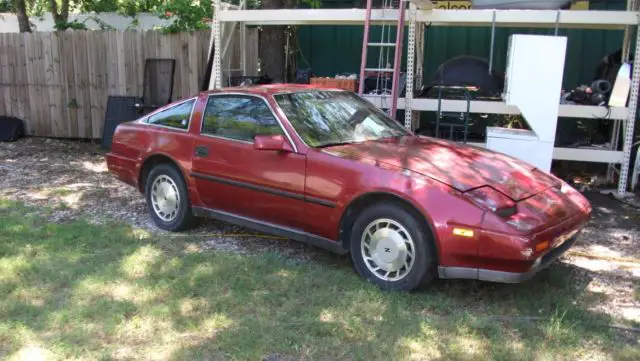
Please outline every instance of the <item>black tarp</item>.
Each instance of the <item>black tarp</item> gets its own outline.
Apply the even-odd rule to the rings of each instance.
[[[490,96],[499,95],[502,91],[504,87],[504,74],[498,74],[495,70],[490,75],[488,62],[484,59],[479,57],[465,55],[453,58],[440,65],[436,70],[428,79],[422,92],[423,97],[432,89],[437,86],[442,87],[475,87],[479,88],[477,94],[485,96]]]

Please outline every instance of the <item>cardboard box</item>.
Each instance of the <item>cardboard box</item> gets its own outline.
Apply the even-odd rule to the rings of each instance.
[[[354,79],[346,79],[324,78],[316,78],[310,78],[310,84],[316,85],[320,85],[324,87],[333,88],[343,89],[348,91],[357,92],[357,81]]]

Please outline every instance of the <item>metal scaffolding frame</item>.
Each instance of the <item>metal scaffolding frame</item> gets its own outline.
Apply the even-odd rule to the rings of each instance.
[[[640,14],[637,1],[631,0],[627,11],[587,10],[451,10],[433,9],[427,0],[413,0],[406,14],[408,30],[407,83],[405,97],[398,99],[398,109],[405,109],[404,126],[414,129],[420,111],[436,111],[438,106],[437,99],[414,98],[413,90],[422,80],[424,58],[424,30],[426,23],[430,26],[480,26],[511,27],[602,29],[625,30],[625,42],[622,49],[630,49],[631,33],[636,28],[635,60],[640,58]],[[240,23],[241,34],[247,25],[364,25],[366,9],[304,9],[246,10],[222,5],[221,0],[213,0],[212,43],[215,51],[210,88],[221,88],[221,64],[222,50],[221,23]],[[628,107],[610,108],[609,118],[623,124],[623,150],[607,149],[555,148],[554,159],[620,164],[619,179],[617,195],[622,197],[626,194],[640,82],[640,67],[633,67]],[[471,101],[470,113],[495,114],[520,114],[517,108],[508,106],[503,102]],[[603,112],[603,107],[562,104],[558,115],[566,117],[593,119]],[[397,11],[372,10],[371,21],[376,24],[386,23],[393,24],[398,20]],[[466,102],[457,100],[444,100],[442,104],[443,111],[466,111]],[[388,103],[384,97],[375,96],[366,99],[379,106]],[[617,133],[613,132],[612,145],[617,146]]]

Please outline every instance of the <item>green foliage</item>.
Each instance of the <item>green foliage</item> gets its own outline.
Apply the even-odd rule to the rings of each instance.
[[[69,22],[59,22],[54,25],[55,29],[59,31],[62,31],[70,29],[75,30],[87,30],[87,25],[86,27],[85,21],[81,21],[83,22],[76,20]]]
[[[0,0],[0,12],[12,12],[14,11],[12,1],[10,0]]]
[[[321,8],[322,6],[322,1],[320,0],[301,0],[300,2],[303,4],[305,4],[312,8]]]
[[[74,9],[80,12],[93,12],[97,13],[106,12],[114,12],[132,17],[143,12],[154,12],[156,8],[162,4],[163,0],[79,0],[74,3]]]
[[[34,16],[38,17],[42,16],[47,12],[49,11],[49,5],[48,0],[28,0],[26,1],[27,7],[27,12],[29,16]]]
[[[120,7],[121,3],[116,0],[93,0],[89,1],[82,1],[78,4],[77,9],[82,12],[98,12],[96,13],[105,12],[116,12]]]
[[[208,21],[211,17],[212,11],[212,4],[211,0],[201,0],[197,1],[183,0],[175,0],[170,2],[166,2],[158,6],[156,11],[161,18],[166,19],[175,19],[171,24],[162,30],[171,33],[186,31],[200,30],[209,28]]]
[[[128,16],[133,17],[132,27],[136,26],[135,16],[140,13],[147,12],[156,13],[160,18],[173,20],[171,24],[160,30],[171,33],[200,30],[209,28],[212,14],[212,0],[174,0],[170,1],[156,0],[69,0],[71,12],[79,12],[84,13],[93,12],[97,13],[114,12]],[[28,16],[41,16],[51,11],[50,0],[26,0]],[[56,29],[60,30],[73,29],[86,29],[85,23],[76,21],[71,22],[62,22],[56,25]],[[321,7],[321,0],[298,0],[298,4],[304,4],[315,9]],[[0,0],[0,11],[13,11],[13,5],[11,0]],[[247,8],[259,8],[262,0],[246,0]],[[229,3],[238,5],[241,0],[233,0]],[[60,3],[66,0],[56,0]]]

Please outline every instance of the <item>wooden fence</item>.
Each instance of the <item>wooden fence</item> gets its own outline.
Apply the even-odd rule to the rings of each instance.
[[[9,33],[0,34],[0,115],[13,115],[25,120],[28,134],[36,136],[97,139],[101,137],[108,95],[142,95],[144,63],[146,58],[175,58],[176,64],[173,97],[177,99],[197,93],[201,86],[206,69],[210,33],[207,31],[167,35],[151,31],[65,31],[67,32]]]

